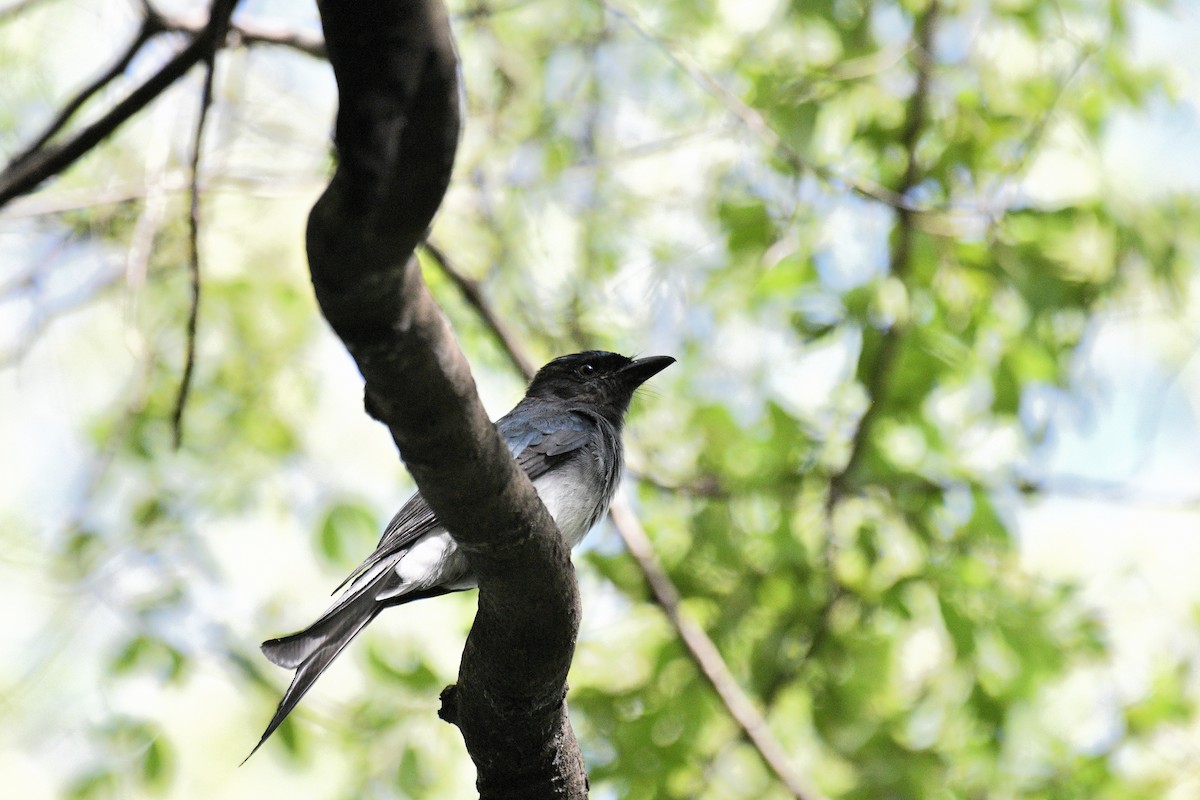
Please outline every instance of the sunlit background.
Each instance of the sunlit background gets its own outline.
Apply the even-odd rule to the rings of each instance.
[[[515,1],[452,6],[466,86],[466,127],[452,187],[431,234],[535,361],[590,346],[680,358],[634,402],[626,490],[693,615],[709,632],[802,774],[829,797],[1200,797],[1200,91],[1200,11],[1193,3],[946,3],[937,14],[928,64],[913,45],[926,3]],[[330,170],[335,87],[327,64],[286,45],[250,44],[222,52],[201,167],[203,288],[194,384],[178,452],[169,430],[185,350],[187,182],[201,78],[198,69],[67,173],[0,211],[0,774],[11,797],[469,797],[475,776],[456,730],[436,720],[437,693],[454,679],[474,595],[442,598],[387,614],[330,671],[272,743],[241,768],[289,677],[257,655],[257,641],[307,625],[412,487],[384,430],[361,413],[361,377],[315,310],[302,251],[304,218]],[[787,798],[703,682],[606,522],[576,557],[586,610],[569,696],[597,797]],[[142,9],[128,1],[8,0],[0,14],[0,150],[6,162],[134,37]],[[489,329],[431,261],[425,275],[456,327],[489,411],[499,416],[523,388]],[[885,196],[905,179],[905,129],[921,68],[929,74],[915,151],[922,179],[900,192],[916,208],[906,266],[896,274],[899,214]],[[873,350],[894,329],[904,337],[860,463],[844,476],[872,389]],[[246,1],[234,20],[276,33],[320,37],[314,7]],[[183,41],[180,33],[154,40],[110,91],[82,110],[84,124],[152,71]],[[171,20],[200,24],[205,4],[155,4]]]

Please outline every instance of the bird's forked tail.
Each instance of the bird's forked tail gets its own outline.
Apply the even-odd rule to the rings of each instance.
[[[249,759],[274,732],[321,675],[349,643],[385,608],[445,594],[453,590],[437,587],[392,594],[388,586],[396,581],[395,573],[388,567],[365,577],[360,586],[352,585],[345,595],[308,628],[287,636],[262,642],[261,649],[268,660],[281,667],[296,670],[292,680],[260,740],[242,763]]]
[[[296,670],[292,680],[266,730],[246,760],[270,737],[320,676],[356,635],[372,621],[385,606],[377,601],[371,585],[336,604],[311,626],[297,633],[263,642],[260,649],[269,660],[279,666]]]

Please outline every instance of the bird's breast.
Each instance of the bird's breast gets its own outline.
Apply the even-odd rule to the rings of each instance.
[[[603,513],[606,505],[605,486],[599,475],[594,474],[586,459],[577,459],[572,463],[565,465],[534,481],[534,486],[567,543],[573,548],[578,544]]]

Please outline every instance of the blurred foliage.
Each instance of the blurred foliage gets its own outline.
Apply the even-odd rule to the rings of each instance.
[[[1130,21],[1142,4],[1008,0],[993,4],[848,1],[618,4],[536,1],[454,7],[469,105],[455,183],[432,234],[537,358],[589,345],[680,357],[636,405],[631,434],[639,511],[674,582],[801,771],[830,798],[1140,798],[1163,795],[1178,777],[1168,768],[1129,770],[1127,756],[1196,716],[1195,664],[1162,664],[1142,700],[1117,707],[1113,734],[1085,747],[1042,712],[1072,676],[1107,663],[1108,631],[1075,591],[1021,570],[1008,508],[1030,478],[1033,449],[1047,428],[1030,395],[1070,392],[1072,355],[1099,309],[1135,285],[1185,304],[1200,227],[1195,197],[1132,198],[1108,183],[1097,153],[1110,123],[1169,94],[1171,83],[1130,56]],[[327,96],[311,100],[294,76],[312,68],[306,56],[264,48],[228,53],[221,85],[205,210],[205,264],[196,377],[181,451],[170,446],[186,311],[184,204],[172,194],[156,228],[144,286],[114,279],[93,297],[122,331],[105,367],[114,399],[73,425],[87,432],[92,465],[76,512],[61,529],[21,518],[24,547],[50,551],[47,575],[64,591],[45,626],[99,636],[92,673],[106,700],[79,718],[53,713],[78,746],[60,759],[54,734],[32,725],[29,747],[57,762],[64,797],[95,798],[202,792],[179,775],[229,771],[253,743],[284,681],[258,657],[255,641],[309,621],[319,595],[357,562],[404,491],[399,470],[367,484],[355,433],[331,446],[312,430],[319,415],[362,416],[351,386],[327,404],[328,381],[355,378],[331,368],[300,252],[303,211],[326,169]],[[657,612],[631,558],[597,533],[580,569],[592,590],[569,698],[598,798],[786,798]],[[438,689],[451,680],[472,599],[435,600],[369,632],[322,686],[258,759],[277,759],[303,797],[437,797],[462,795],[474,778],[455,732],[433,719]],[[72,5],[41,4],[0,28],[0,63],[19,80],[6,90],[0,143],[27,139],[29,107],[51,108],[67,89],[33,79],[72,39],[41,52],[6,47],[82,13]],[[138,195],[41,216],[30,232],[120,262],[152,202]],[[140,150],[154,136],[189,141],[192,84],[163,99],[184,110],[163,129],[139,121],[50,188],[100,189],[110,175],[151,183]],[[497,410],[513,402],[518,385],[493,336],[443,277],[427,270]],[[202,745],[180,708],[218,714],[220,730]],[[309,187],[267,193],[283,162]],[[248,779],[222,778],[220,796],[252,792]],[[913,39],[928,25],[933,52],[922,53]],[[1085,180],[1061,164],[1090,162]],[[203,689],[216,675],[232,692]],[[27,301],[46,300],[35,280]],[[187,162],[183,144],[167,167]]]

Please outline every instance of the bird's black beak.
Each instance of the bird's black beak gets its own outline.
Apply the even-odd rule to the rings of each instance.
[[[669,356],[651,356],[635,360],[620,369],[618,374],[622,382],[628,385],[632,390],[673,363],[677,360]]]

